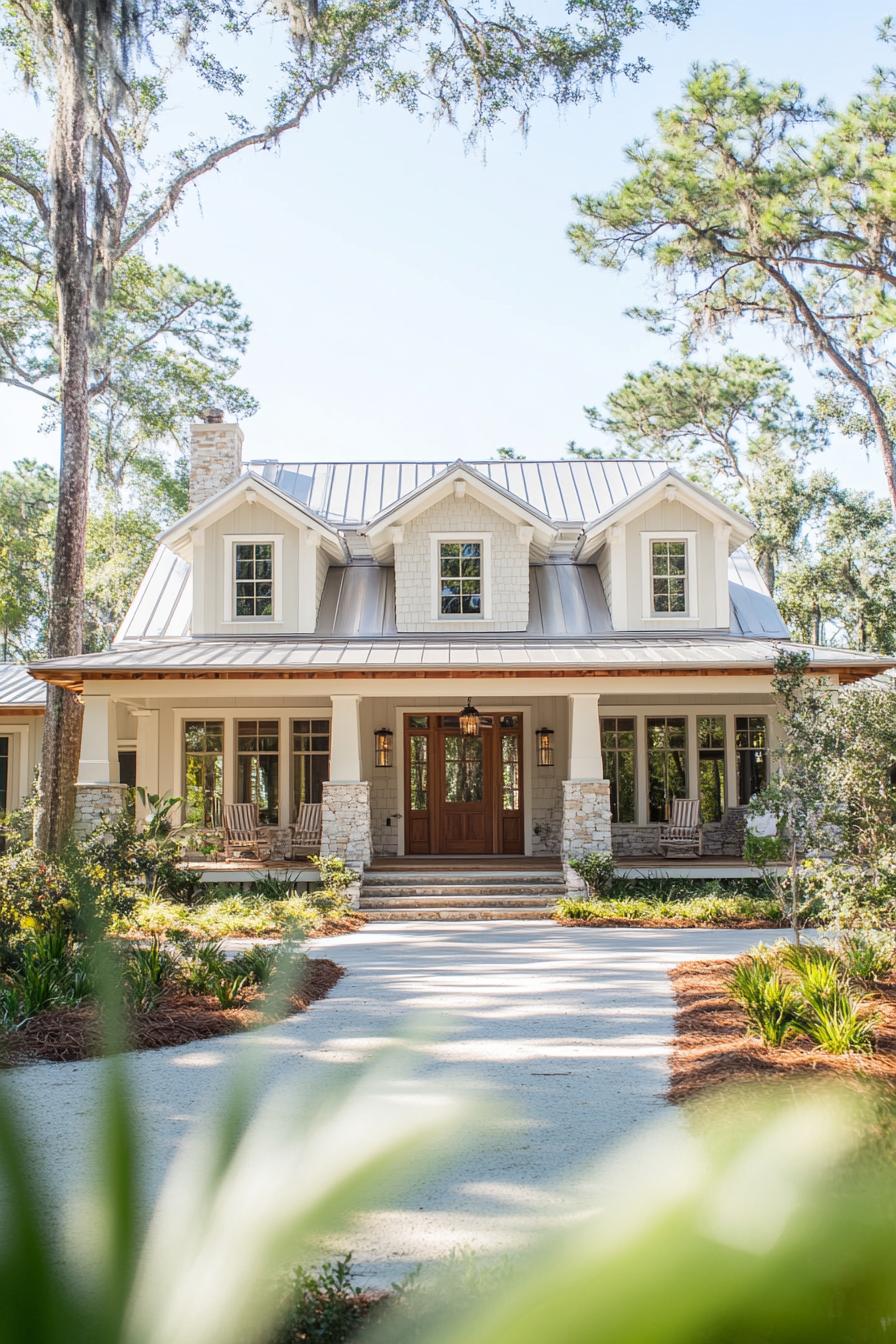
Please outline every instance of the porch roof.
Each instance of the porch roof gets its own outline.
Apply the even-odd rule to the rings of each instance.
[[[32,712],[37,709],[45,709],[47,691],[45,686],[33,678],[23,664],[0,663],[0,712]]]
[[[836,673],[844,682],[870,676],[896,665],[896,660],[844,649],[811,647],[779,641],[718,636],[613,637],[576,640],[505,636],[486,641],[478,637],[427,635],[397,638],[326,640],[312,637],[259,640],[210,638],[134,643],[104,652],[31,664],[30,671],[37,678],[79,690],[86,679],[223,678],[279,677],[284,678],[470,675],[622,675],[710,673],[769,673],[781,644],[808,652],[814,669]]]

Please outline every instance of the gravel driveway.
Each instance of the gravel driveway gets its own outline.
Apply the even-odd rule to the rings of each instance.
[[[750,931],[592,930],[535,922],[374,924],[360,933],[316,941],[311,950],[343,964],[348,972],[329,997],[306,1013],[260,1032],[270,1076],[308,1085],[361,1060],[412,1015],[434,1014],[440,1036],[419,1047],[421,1075],[442,1089],[457,1087],[495,1095],[507,1110],[463,1156],[406,1191],[400,1205],[368,1214],[343,1242],[372,1277],[388,1282],[407,1265],[443,1255],[455,1246],[509,1249],[539,1227],[575,1215],[582,1187],[573,1185],[576,1173],[663,1109],[668,1049],[673,1030],[673,1001],[666,972],[681,960],[738,954],[763,936]],[[130,1056],[130,1066],[143,1120],[147,1189],[155,1188],[176,1144],[206,1108],[213,1106],[236,1052],[245,1048],[246,1038],[233,1037]],[[101,1061],[73,1064],[38,1064],[6,1074],[51,1183],[66,1193],[80,1182]]]

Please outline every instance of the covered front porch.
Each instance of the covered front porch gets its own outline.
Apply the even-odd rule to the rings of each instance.
[[[313,880],[314,870],[290,848],[289,829],[302,802],[321,803],[320,853],[340,856],[360,869],[384,859],[567,860],[590,849],[615,851],[621,875],[752,876],[741,860],[744,806],[768,775],[774,725],[767,677],[748,676],[658,677],[417,677],[360,680],[299,678],[103,681],[84,684],[84,733],[78,791],[78,826],[84,831],[121,800],[119,753],[125,744],[136,752],[136,782],[150,793],[182,798],[177,820],[197,835],[195,861],[208,881],[251,880],[257,873],[280,872],[297,881]],[[269,861],[224,863],[216,845],[225,804],[252,802],[272,841]],[[670,861],[659,853],[659,832],[675,796],[700,798],[704,855]],[[466,731],[462,722],[468,702],[476,712],[474,731]]]

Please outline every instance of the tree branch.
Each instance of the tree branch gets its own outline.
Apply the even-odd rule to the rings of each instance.
[[[0,167],[0,177],[7,181],[30,196],[36,205],[40,217],[45,226],[49,226],[49,210],[43,195],[36,185],[5,167]]]

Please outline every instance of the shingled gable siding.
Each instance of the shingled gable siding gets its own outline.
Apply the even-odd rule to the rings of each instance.
[[[395,546],[396,619],[399,633],[507,631],[526,630],[529,614],[529,545],[518,540],[517,526],[470,497],[459,499],[451,497],[438,502],[403,525],[403,540]],[[449,536],[454,533],[491,536],[491,619],[433,619],[433,566],[431,537],[435,534]]]

